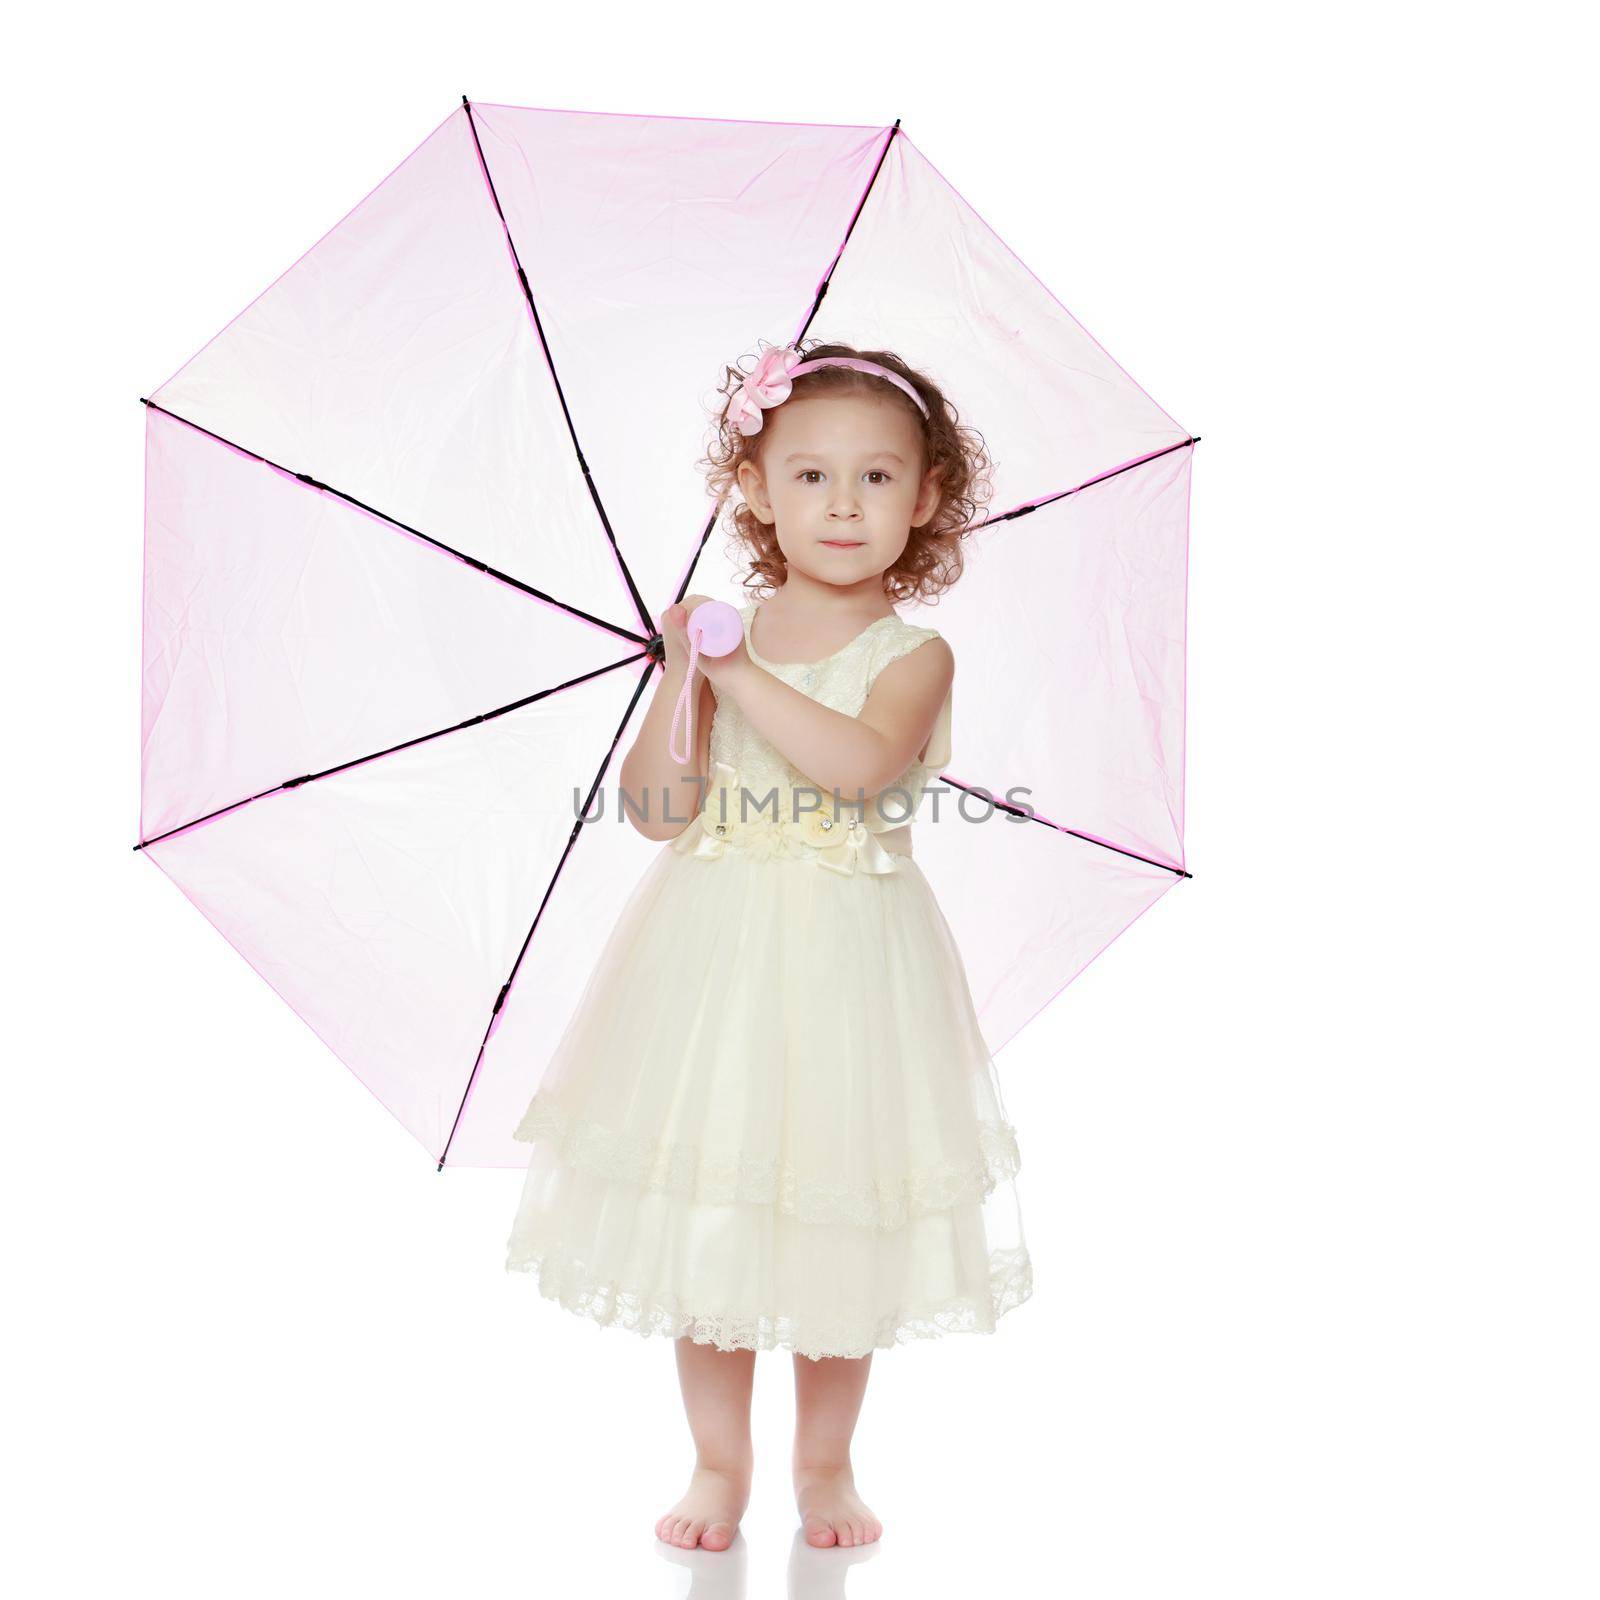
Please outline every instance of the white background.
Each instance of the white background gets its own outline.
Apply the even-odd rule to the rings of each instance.
[[[789,1357],[759,1358],[756,1497],[733,1554],[671,1555],[651,1532],[690,1464],[669,1344],[579,1321],[500,1265],[518,1173],[434,1170],[432,1162],[132,844],[136,841],[143,410],[138,403],[361,197],[460,102],[903,126],[916,143],[1155,399],[1197,434],[1190,577],[1189,882],[1175,888],[997,1059],[1025,1156],[1019,1186],[1038,1289],[996,1332],[879,1353],[856,1445],[857,1480],[887,1532],[847,1577],[852,1596],[1593,1596],[1599,1587],[1594,995],[1596,444],[1593,55],[1552,6],[1030,7],[972,7],[127,6],[11,25],[6,120],[7,701],[6,1452],[9,1586],[18,1594],[315,1595],[838,1594],[846,1552],[792,1560]]]

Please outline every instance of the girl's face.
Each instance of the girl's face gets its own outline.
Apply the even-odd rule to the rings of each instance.
[[[918,427],[902,406],[866,395],[852,394],[793,399],[765,412],[758,465],[742,462],[737,477],[745,500],[759,521],[775,527],[775,536],[790,569],[831,585],[851,586],[879,576],[900,557],[912,529],[930,520],[939,504],[937,472],[922,470],[922,444]]]

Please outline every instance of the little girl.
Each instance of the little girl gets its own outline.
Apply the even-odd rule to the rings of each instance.
[[[926,783],[949,763],[954,652],[937,631],[902,620],[891,601],[934,596],[956,580],[986,458],[934,384],[889,353],[829,345],[768,350],[750,376],[733,367],[708,474],[719,499],[742,492],[733,519],[750,585],[773,595],[742,606],[743,643],[722,658],[700,657],[689,765],[669,756],[669,732],[688,668],[687,617],[699,595],[664,612],[665,672],[619,777],[636,828],[666,843],[633,892],[516,1132],[534,1147],[508,1246],[507,1268],[535,1271],[541,1294],[598,1322],[671,1337],[697,1461],[686,1494],[656,1523],[657,1536],[678,1546],[728,1549],[747,1503],[752,1469],[750,1411],[755,1351],[778,1346],[794,1352],[797,1418],[792,1464],[799,1510],[811,1545],[858,1545],[878,1538],[882,1526],[856,1492],[849,1448],[874,1351],[914,1337],[985,1331],[1032,1292],[1013,1179],[1020,1160],[953,936],[911,851],[911,819]]]

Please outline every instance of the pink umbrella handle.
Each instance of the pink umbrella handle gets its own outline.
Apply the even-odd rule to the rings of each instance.
[[[691,612],[686,627],[690,648],[690,656],[684,684],[678,698],[669,735],[669,754],[676,763],[685,764],[689,761],[693,746],[693,705],[697,695],[696,672],[700,654],[722,657],[732,652],[743,639],[743,621],[735,608],[721,601],[704,601]],[[677,730],[681,718],[686,719],[684,754],[679,755],[675,747]]]

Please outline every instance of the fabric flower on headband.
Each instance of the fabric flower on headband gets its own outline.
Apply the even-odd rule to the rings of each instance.
[[[763,426],[762,410],[780,404],[789,398],[793,387],[790,372],[803,361],[802,353],[790,347],[775,347],[763,354],[754,370],[734,389],[727,402],[725,412],[729,425],[748,437],[760,432]]]

